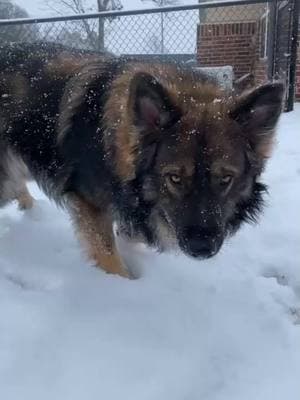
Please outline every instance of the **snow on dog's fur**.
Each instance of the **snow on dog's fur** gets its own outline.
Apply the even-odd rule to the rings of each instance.
[[[105,271],[127,276],[127,269],[116,249],[112,227],[114,222],[118,223],[120,232],[162,250],[174,243],[190,256],[201,259],[213,256],[218,252],[226,236],[236,231],[243,221],[254,220],[261,208],[264,187],[258,179],[270,154],[276,125],[282,107],[283,87],[280,83],[264,85],[240,96],[224,94],[214,83],[190,69],[176,65],[159,63],[153,64],[83,53],[53,45],[39,44],[19,47],[7,47],[1,50],[0,85],[0,135],[5,144],[1,152],[1,160],[6,160],[11,149],[24,161],[33,176],[46,193],[60,204],[65,204],[72,215],[76,230],[87,246],[90,255]],[[1,178],[0,192],[5,198],[5,180]],[[2,161],[1,168],[7,171],[13,169]]]

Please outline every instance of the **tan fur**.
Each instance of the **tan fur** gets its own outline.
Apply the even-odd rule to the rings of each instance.
[[[20,210],[27,210],[32,208],[33,207],[34,199],[29,192],[24,182],[24,188],[17,196],[18,206]]]
[[[271,157],[273,152],[274,144],[275,142],[274,137],[270,137],[266,135],[267,136],[264,141],[262,139],[256,149],[257,154],[263,159],[267,159]]]
[[[46,66],[45,71],[51,75],[57,78],[58,76],[65,77],[71,76],[76,73],[86,64],[94,60],[98,60],[99,56],[88,55],[84,54],[80,55],[74,55],[62,52],[55,58],[50,60]]]
[[[4,176],[0,181],[1,186],[0,189],[0,203],[4,204],[17,199],[19,205],[19,209],[23,210],[32,208],[34,199],[30,194],[26,186],[26,181],[29,177],[29,173],[27,168],[23,161],[11,150],[7,150],[1,154],[0,176],[1,178],[1,169],[3,175],[3,169],[5,172]]]
[[[86,202],[86,201],[77,197],[69,200],[72,205],[70,209],[74,224],[79,237],[84,243],[86,245],[88,256],[96,262],[96,265],[108,273],[120,275],[120,276],[129,278],[129,274],[118,253],[115,242],[113,232],[112,220],[107,212],[102,212]]]
[[[117,223],[124,224],[124,232],[134,239],[140,238],[160,249],[179,245],[186,252],[189,238],[199,239],[199,233],[189,236],[185,231],[186,226],[205,231],[212,227],[214,240],[221,238],[221,216],[220,205],[224,200],[223,191],[218,203],[209,199],[212,193],[216,194],[221,189],[213,183],[227,171],[243,171],[245,163],[244,152],[248,138],[239,125],[228,113],[236,101],[216,86],[190,71],[178,68],[174,65],[110,61],[110,57],[101,57],[65,51],[47,54],[46,50],[39,53],[29,52],[28,75],[24,74],[23,67],[14,74],[9,69],[0,74],[0,106],[5,110],[0,116],[0,131],[11,137],[10,144],[17,142],[23,158],[29,162],[38,182],[45,186],[45,192],[60,203],[67,204],[78,235],[85,244],[90,258],[106,272],[129,277],[126,266],[120,258],[114,238],[112,208]],[[0,195],[3,204],[12,199],[18,199],[20,209],[30,208],[33,201],[25,185],[25,177],[13,151],[7,149],[4,145],[5,158],[0,159],[3,177]],[[147,99],[143,85],[139,91],[137,75],[150,75],[145,87],[151,86],[150,98],[158,99],[157,108],[163,116],[143,130],[144,117],[140,115],[138,98]],[[256,175],[262,171],[263,163],[259,158],[265,158],[269,150],[270,137],[257,135],[252,137],[257,153],[252,155]],[[237,188],[232,195],[233,199],[224,213],[228,219],[234,214],[236,201],[242,196],[250,196],[252,181],[250,177],[242,189]],[[46,100],[41,106],[40,97],[49,92],[57,103],[53,111]],[[168,176],[173,173],[180,175],[180,186],[173,185]],[[56,141],[49,147],[48,126]],[[16,132],[10,132],[10,126],[15,118],[18,123]],[[42,78],[37,86],[30,79],[40,74]],[[36,152],[42,149],[46,157],[38,157],[34,160]],[[27,131],[25,136],[20,128],[22,122]],[[139,207],[143,207],[146,202],[145,215]],[[34,70],[31,64],[38,65],[38,70]],[[147,157],[154,159],[147,164]],[[150,154],[154,146],[155,155]],[[162,90],[155,94],[160,85]],[[206,214],[210,221],[204,220]],[[16,136],[21,133],[20,141]],[[23,62],[21,54],[19,64]]]
[[[185,113],[189,113],[198,116],[201,111],[210,103],[214,108],[213,112],[218,112],[220,107],[218,102],[212,103],[214,99],[221,97],[222,93],[212,83],[204,83],[200,81],[184,79],[180,72],[175,66],[167,65],[137,63],[128,65],[127,70],[118,77],[113,83],[111,89],[111,93],[106,104],[105,111],[105,120],[107,126],[115,125],[116,131],[115,142],[118,162],[116,166],[116,172],[124,181],[133,179],[135,174],[135,163],[139,134],[135,129],[132,122],[133,115],[128,110],[133,110],[129,103],[129,84],[136,73],[141,72],[147,73],[153,75],[164,87],[168,92],[170,98],[175,106],[177,106]],[[124,117],[124,109],[128,111]]]

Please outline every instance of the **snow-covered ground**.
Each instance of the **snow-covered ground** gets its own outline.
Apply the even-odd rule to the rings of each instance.
[[[194,262],[182,256],[158,255],[142,250],[131,251],[123,244],[123,251],[140,272],[140,279],[131,281],[106,274],[89,266],[85,260],[75,239],[67,216],[52,204],[32,184],[31,189],[38,200],[32,211],[23,213],[16,210],[16,206],[12,205],[0,211],[0,397],[4,400],[75,400],[79,399],[132,400],[298,400],[300,391],[300,264],[299,258],[300,238],[299,214],[300,176],[300,104],[295,112],[283,115],[280,125],[277,148],[265,175],[265,180],[270,186],[269,204],[258,226],[246,226],[226,245],[218,256],[206,262]]]

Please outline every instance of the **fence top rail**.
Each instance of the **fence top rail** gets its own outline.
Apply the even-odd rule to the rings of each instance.
[[[158,13],[179,11],[196,10],[212,8],[245,5],[269,3],[274,2],[278,0],[230,0],[228,1],[225,0],[221,1],[209,1],[196,4],[172,6],[168,6],[135,10],[120,10],[91,13],[76,14],[52,17],[30,18],[0,19],[0,26],[11,25],[17,25],[30,24],[65,21],[72,21],[85,19],[108,18],[135,15],[154,14]]]

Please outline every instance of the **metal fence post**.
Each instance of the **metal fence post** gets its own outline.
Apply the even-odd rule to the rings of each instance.
[[[270,3],[270,17],[269,15],[270,23],[270,27],[268,35],[268,53],[267,51],[268,57],[268,79],[271,80],[275,79],[275,74],[276,52],[276,48],[277,28],[277,0]]]
[[[294,108],[295,93],[296,75],[297,53],[298,31],[299,24],[300,6],[300,0],[293,0],[293,11],[292,9],[293,16],[292,20],[291,43],[291,48],[290,50],[291,54],[290,58],[289,79],[289,88],[287,102],[286,111],[288,112],[293,110]]]

